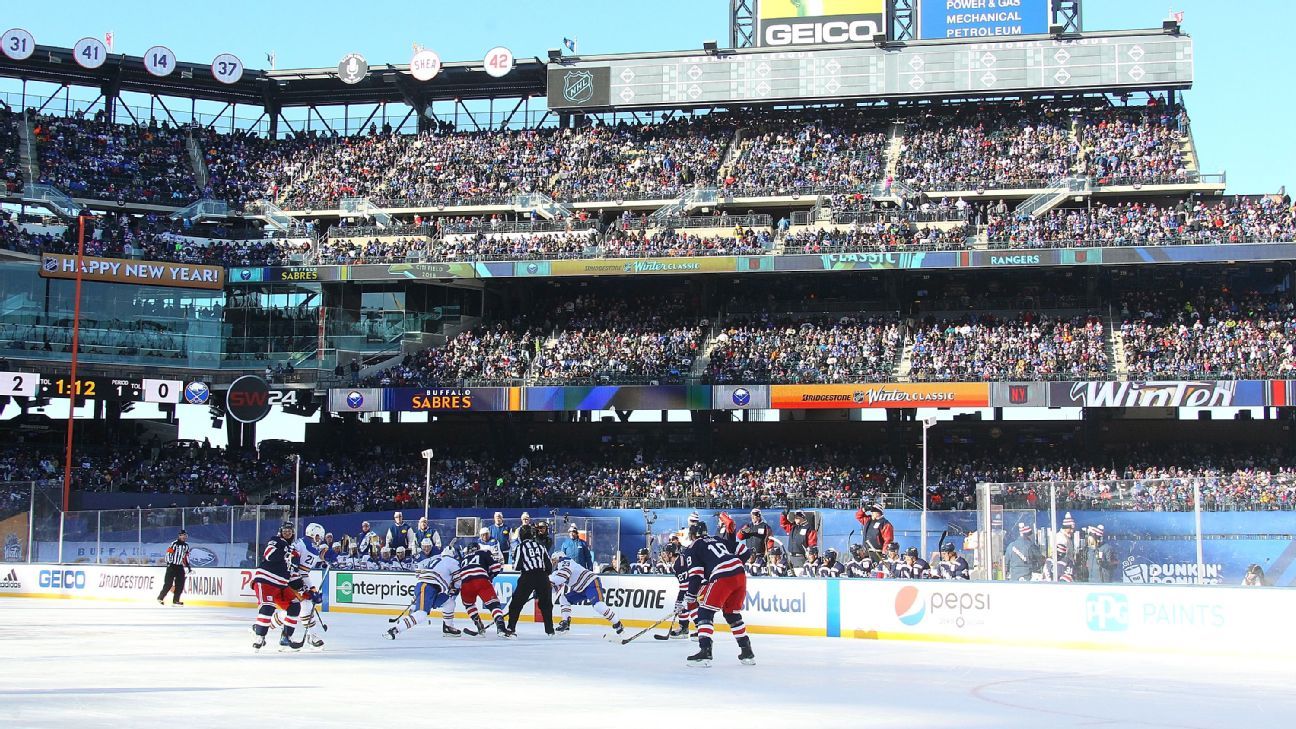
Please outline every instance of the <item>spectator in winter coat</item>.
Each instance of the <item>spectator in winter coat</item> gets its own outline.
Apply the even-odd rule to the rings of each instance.
[[[1018,526],[1019,537],[1008,546],[1006,554],[1006,563],[1007,579],[1011,581],[1028,581],[1032,579],[1032,575],[1042,569],[1044,561],[1042,553],[1033,538],[1033,529],[1030,525],[1023,523]]]
[[[563,541],[560,548],[563,554],[587,569],[593,569],[593,557],[588,545],[581,537],[577,526],[573,524],[569,527],[568,538]]]

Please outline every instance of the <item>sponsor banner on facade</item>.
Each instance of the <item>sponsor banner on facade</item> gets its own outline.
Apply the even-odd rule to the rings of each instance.
[[[877,34],[887,34],[886,0],[761,0],[757,5],[758,46],[773,47],[812,45],[833,45],[871,42]]]
[[[220,290],[225,286],[225,267],[184,263],[134,260],[83,256],[81,268],[81,278],[86,281],[199,289]],[[77,279],[77,256],[53,253],[43,253],[39,275],[44,278]]]
[[[1053,407],[1258,407],[1267,405],[1264,383],[1259,381],[1166,381],[1156,382],[1092,381],[1088,382],[1061,382],[1049,383],[1049,405]]]
[[[874,252],[819,254],[790,254],[774,257],[774,269],[781,271],[830,271],[915,269],[924,268],[951,268],[957,265],[956,253],[915,251],[911,252]]]
[[[974,40],[1047,33],[1050,10],[1050,0],[919,0],[917,36],[919,40],[940,39],[953,39]]]
[[[865,384],[821,385],[770,385],[772,407],[776,409],[904,408],[927,407],[987,407],[989,403],[989,385],[985,383],[871,383]]]
[[[754,272],[767,270],[761,256],[740,257],[732,256],[702,256],[698,257],[676,257],[621,259],[577,259],[550,261],[533,274],[528,272],[522,275],[553,276],[671,274]]]
[[[528,387],[522,389],[522,409],[531,411],[619,410],[712,410],[712,388],[707,386],[664,385],[660,386],[610,386]]]
[[[1049,396],[1048,383],[1038,382],[996,382],[990,384],[989,404],[993,407],[1047,407]]]
[[[723,410],[736,409],[770,409],[770,390],[768,385],[718,385],[713,387],[712,400],[715,409]]]

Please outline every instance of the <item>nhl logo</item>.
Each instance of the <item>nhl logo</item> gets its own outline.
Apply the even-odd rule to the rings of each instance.
[[[861,404],[865,402],[866,397],[866,393],[863,391],[854,391],[853,396],[853,401],[857,404]]]
[[[572,70],[565,74],[563,80],[563,96],[566,101],[572,104],[581,104],[589,102],[594,96],[594,80],[591,72],[582,70]]]
[[[58,263],[56,259],[52,258],[46,258],[42,264],[43,269],[48,272],[53,272],[57,269]]]

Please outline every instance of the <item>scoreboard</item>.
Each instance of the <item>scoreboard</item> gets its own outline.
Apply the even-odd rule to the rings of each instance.
[[[205,382],[146,378],[80,377],[74,381],[69,375],[45,375],[23,372],[0,372],[0,396],[63,398],[75,396],[80,399],[169,404],[187,403],[206,404],[211,387]]]

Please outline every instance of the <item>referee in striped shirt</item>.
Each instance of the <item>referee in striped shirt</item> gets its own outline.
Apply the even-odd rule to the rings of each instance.
[[[534,596],[537,601],[543,618],[546,634],[551,636],[555,634],[552,618],[553,610],[551,588],[548,577],[552,568],[552,563],[545,547],[537,540],[533,528],[529,525],[524,525],[516,532],[519,540],[513,566],[520,574],[517,586],[510,603],[508,627],[510,631],[515,631],[523,606]]]
[[[183,605],[181,598],[186,580],[186,571],[191,569],[189,562],[190,547],[187,543],[187,532],[182,529],[167,550],[166,555],[166,562],[167,566],[162,589],[158,597],[159,605],[164,604],[167,593],[174,588],[172,605]]]

